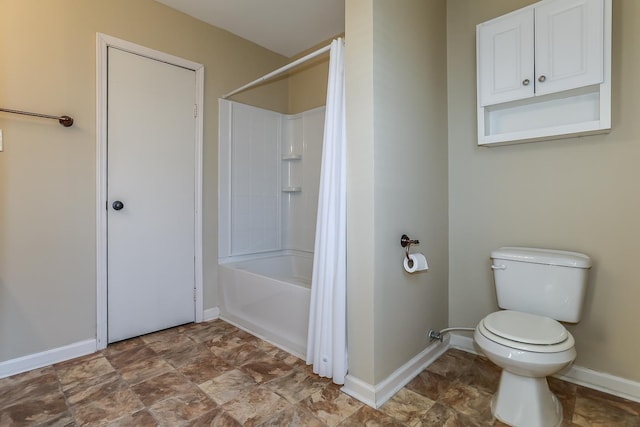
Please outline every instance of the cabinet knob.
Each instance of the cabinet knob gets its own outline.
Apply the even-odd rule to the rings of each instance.
[[[546,80],[546,76],[545,75],[541,75],[538,79],[539,82],[544,82]]]
[[[530,84],[530,80],[528,79],[524,79],[522,83],[524,86],[528,86]]]

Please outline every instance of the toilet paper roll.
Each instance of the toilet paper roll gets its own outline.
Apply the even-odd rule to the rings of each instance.
[[[428,270],[428,264],[425,256],[421,253],[414,253],[409,255],[409,260],[405,255],[404,260],[404,267],[407,272],[412,273],[419,271]]]

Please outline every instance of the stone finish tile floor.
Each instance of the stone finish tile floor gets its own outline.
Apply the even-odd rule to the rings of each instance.
[[[490,400],[498,385],[500,370],[485,358],[453,349],[445,353],[379,409],[375,410],[341,392],[338,386],[314,374],[303,361],[221,320],[186,325],[116,343],[97,353],[10,377],[0,380],[0,426],[320,426],[503,426],[490,413]],[[564,409],[563,426],[575,427],[598,426],[640,426],[640,404],[552,378],[549,385],[562,401]]]

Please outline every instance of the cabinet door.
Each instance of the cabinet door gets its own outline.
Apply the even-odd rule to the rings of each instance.
[[[603,82],[604,35],[604,0],[559,0],[542,4],[535,9],[535,44],[536,94],[541,95],[596,84]]]
[[[481,106],[485,106],[534,96],[534,10],[529,8],[524,10],[515,12],[477,26],[477,59],[479,94]]]

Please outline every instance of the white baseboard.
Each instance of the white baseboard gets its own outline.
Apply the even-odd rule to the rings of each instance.
[[[555,376],[555,377],[566,381],[597,390],[633,401],[640,402],[640,382],[632,381],[624,378],[578,366],[572,365],[569,369]]]
[[[376,409],[381,406],[447,350],[449,345],[447,339],[442,343],[434,342],[424,350],[395,371],[381,382],[374,386],[348,374],[345,379],[345,383],[341,390],[347,394]]]
[[[450,334],[449,348],[454,348],[471,353],[476,354],[481,354],[479,350],[475,347],[473,338],[472,336],[453,333]]]
[[[633,401],[640,402],[640,382],[633,381],[602,372],[596,371],[576,365],[573,365],[554,377],[579,385],[597,390]],[[474,345],[473,338],[457,334],[451,334],[450,343],[451,347],[476,354],[479,354]]]
[[[60,347],[8,360],[0,363],[0,378],[4,378],[24,372],[75,358],[96,352],[98,350],[96,339],[89,339]],[[213,320],[219,318],[220,312],[219,307],[215,307],[204,310],[203,315],[203,321]]]
[[[220,316],[220,311],[219,307],[212,307],[214,308],[209,308],[204,310],[203,313],[203,321],[208,321],[218,319]]]
[[[64,361],[96,352],[97,350],[97,344],[96,339],[89,339],[61,347],[8,360],[0,363],[0,378],[4,378],[24,372]]]
[[[365,404],[373,408],[376,408],[375,395],[375,387],[367,382],[361,380],[353,375],[347,374],[345,378],[345,383],[341,390],[343,392]]]

